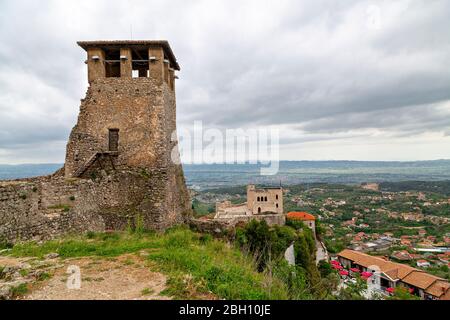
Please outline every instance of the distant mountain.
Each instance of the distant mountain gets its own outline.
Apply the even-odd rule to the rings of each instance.
[[[310,183],[330,183],[353,184],[367,182],[389,182],[412,181],[435,181],[450,180],[450,160],[437,160],[433,161],[390,162],[372,161],[281,161],[279,171],[275,176],[260,176],[261,165],[184,165],[186,178],[189,185],[196,188],[209,188],[242,185],[250,183],[279,185],[280,183],[287,185]]]
[[[251,183],[277,185],[281,183],[285,185],[312,183],[336,183],[351,184],[367,182],[439,181],[450,180],[450,160],[438,160],[434,161],[390,162],[368,161],[281,161],[278,174],[274,176],[260,176],[261,165],[238,164],[232,165],[225,164],[207,165],[184,165],[186,179],[189,186],[200,189],[244,185]],[[13,179],[38,176],[51,174],[63,166],[62,164],[38,164],[34,165],[0,165],[0,179]]]
[[[0,180],[8,180],[26,178],[39,176],[52,174],[59,169],[62,168],[63,164],[34,164],[12,165],[0,165]]]

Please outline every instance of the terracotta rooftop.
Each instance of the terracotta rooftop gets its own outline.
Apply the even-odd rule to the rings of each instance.
[[[380,271],[390,278],[395,281],[399,280],[412,286],[425,290],[425,292],[434,296],[439,297],[444,296],[450,298],[450,284],[445,280],[437,277],[415,268],[403,264],[387,261],[382,258],[351,250],[345,249],[337,256],[350,260],[363,267],[376,266],[380,267]]]
[[[115,49],[119,49],[124,47],[145,48],[155,46],[159,46],[163,48],[164,52],[167,57],[172,63],[175,70],[180,70],[180,67],[174,54],[170,46],[168,41],[164,40],[96,40],[92,41],[78,41],[77,44],[85,50],[89,48]]]
[[[316,219],[314,216],[308,213],[304,212],[290,212],[289,214],[288,212],[287,218],[292,220],[309,221],[315,221]]]

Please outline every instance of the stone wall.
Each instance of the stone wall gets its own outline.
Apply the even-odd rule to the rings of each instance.
[[[262,215],[258,216],[242,216],[231,219],[222,220],[220,219],[190,219],[189,224],[190,228],[196,231],[203,233],[207,233],[218,237],[223,236],[228,236],[234,233],[236,226],[248,223],[253,220],[260,221],[266,221],[269,226],[279,225],[281,226],[285,225],[286,220],[285,215]]]
[[[269,212],[280,214],[284,214],[283,195],[283,188],[257,188],[253,185],[249,185],[247,188],[247,206],[248,210],[254,214]]]
[[[142,218],[146,228],[160,230],[175,224],[184,223],[190,214],[188,195],[175,192],[176,185],[184,181],[178,178],[173,174],[169,175],[165,170],[154,170],[101,172],[95,180],[89,179],[67,179],[60,173],[52,176],[23,180],[0,182],[0,237],[11,242],[19,240],[39,240],[50,239],[56,236],[73,233],[81,233],[89,231],[124,230],[129,224],[133,225],[138,217]],[[174,198],[180,194],[182,198]]]
[[[65,171],[66,177],[73,177],[79,168],[85,165],[92,156],[99,152],[105,152],[109,150],[109,129],[119,129],[119,144],[118,155],[114,164],[118,167],[166,167],[168,159],[167,155],[172,147],[169,143],[170,136],[176,128],[174,124],[175,114],[174,93],[169,89],[167,84],[157,85],[153,78],[105,78],[92,81],[85,97],[82,101],[78,121],[71,134],[67,145]]]

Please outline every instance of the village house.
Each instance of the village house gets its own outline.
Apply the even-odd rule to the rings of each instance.
[[[360,272],[368,272],[372,274],[368,281],[370,281],[372,286],[377,290],[384,293],[391,292],[396,288],[403,287],[413,294],[418,296],[424,300],[450,300],[450,286],[449,282],[441,278],[434,276],[423,271],[403,264],[391,262],[380,257],[372,256],[367,254],[347,249],[338,254],[338,260],[344,268],[356,270]]]
[[[379,239],[365,243],[361,245],[360,250],[366,252],[380,252],[387,251],[393,245],[394,241],[394,239],[387,237],[380,237]]]
[[[408,246],[408,247],[412,246],[412,244],[411,240],[403,238],[400,240],[400,244],[404,246]]]
[[[296,221],[300,221],[313,231],[314,236],[316,236],[316,218],[312,215],[308,213],[304,212],[289,212],[286,219]]]
[[[396,260],[401,261],[410,261],[413,259],[411,255],[408,251],[404,250],[400,251],[396,251],[392,253],[391,257]]]
[[[426,260],[418,260],[416,264],[418,266],[416,267],[423,268],[427,268],[431,266],[431,264]]]

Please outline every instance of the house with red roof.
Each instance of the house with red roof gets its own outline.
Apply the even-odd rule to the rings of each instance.
[[[338,263],[345,269],[359,271],[363,277],[367,278],[371,285],[380,291],[392,294],[399,287],[407,289],[410,293],[418,296],[424,300],[450,300],[450,283],[446,280],[427,273],[421,269],[417,269],[407,265],[390,261],[377,256],[373,256],[360,252],[346,249],[338,254]]]
[[[309,228],[313,231],[314,237],[316,234],[316,219],[313,215],[306,212],[289,212],[287,216],[287,220],[296,221],[300,221],[302,222]]]

